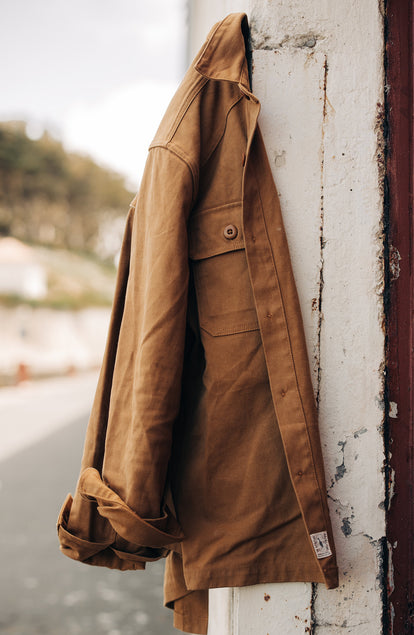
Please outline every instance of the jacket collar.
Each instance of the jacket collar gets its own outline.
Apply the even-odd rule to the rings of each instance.
[[[243,13],[232,13],[213,26],[199,54],[195,60],[194,67],[201,74],[211,79],[235,82],[244,87],[250,93],[251,91],[246,53],[248,29],[247,15]]]

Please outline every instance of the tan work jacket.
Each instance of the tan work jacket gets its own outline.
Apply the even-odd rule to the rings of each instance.
[[[165,604],[174,609],[174,625],[184,631],[206,634],[208,588],[271,582],[312,581],[338,587],[338,572],[328,506],[316,407],[300,308],[278,197],[258,125],[259,101],[251,91],[246,54],[247,16],[233,13],[214,26],[172,100],[151,145],[140,189],[132,201],[126,224],[106,350],[87,431],[80,474],[74,498],[68,494],[57,520],[60,545],[64,555],[87,563],[121,569],[144,569],[146,563],[166,556]]]

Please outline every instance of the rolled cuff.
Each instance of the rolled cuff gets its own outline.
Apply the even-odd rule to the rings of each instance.
[[[95,468],[87,468],[81,473],[78,485],[78,501],[85,501],[81,505],[87,505],[89,512],[83,515],[85,519],[89,517],[88,521],[80,525],[77,521],[71,523],[71,513],[73,502],[72,496],[68,494],[59,513],[57,528],[61,551],[68,557],[89,564],[105,566],[118,569],[144,569],[146,562],[154,561],[166,556],[184,537],[181,528],[166,505],[163,516],[153,519],[142,519],[112,490],[103,482],[99,473]],[[93,527],[105,524],[105,530],[94,531]],[[90,514],[95,520],[90,523]],[[74,517],[79,519],[79,512]],[[96,539],[96,532],[100,539]]]

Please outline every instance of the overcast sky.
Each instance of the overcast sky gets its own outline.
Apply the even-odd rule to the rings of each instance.
[[[46,127],[70,149],[87,152],[97,161],[126,175],[131,189],[137,189],[149,145],[164,112],[186,69],[186,23],[185,0],[0,0],[0,120],[23,119],[30,122],[29,134],[36,136]]]

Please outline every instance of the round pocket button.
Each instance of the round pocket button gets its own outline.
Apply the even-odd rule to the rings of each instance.
[[[223,233],[225,238],[229,240],[236,238],[238,231],[237,227],[232,224],[228,224],[225,228]]]

